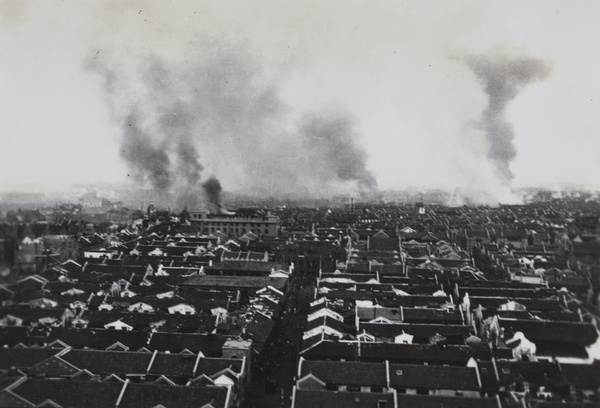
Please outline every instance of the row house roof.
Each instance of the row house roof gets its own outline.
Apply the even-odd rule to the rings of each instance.
[[[469,346],[459,345],[434,345],[373,342],[364,342],[324,339],[301,351],[301,356],[308,360],[357,360],[369,362],[381,362],[387,360],[391,362],[409,364],[443,364],[464,366],[472,358],[489,361],[492,357],[492,353],[487,345],[473,345]],[[510,355],[500,350],[495,353],[504,353],[506,356]]]
[[[91,408],[98,407],[117,406],[121,408],[154,407],[223,407],[227,406],[228,395],[230,391],[224,387],[209,386],[201,387],[167,386],[161,385],[109,382],[94,382],[69,380],[62,381],[58,387],[56,381],[41,379],[28,379],[11,388],[10,392],[29,402],[30,406],[46,403],[46,406],[62,407],[66,408],[86,406]]]

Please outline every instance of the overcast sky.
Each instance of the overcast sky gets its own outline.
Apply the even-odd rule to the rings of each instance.
[[[579,1],[243,1],[0,1],[0,184],[45,183],[56,186],[74,183],[135,181],[151,185],[151,170],[136,167],[131,160],[149,160],[152,155],[136,155],[129,151],[131,133],[171,156],[188,144],[199,161],[203,179],[216,174],[226,191],[262,183],[269,188],[285,189],[287,179],[292,189],[310,177],[309,188],[334,182],[376,183],[379,188],[442,187],[493,191],[531,185],[581,184],[600,188],[600,1]],[[506,148],[515,150],[497,163],[491,156],[490,125],[509,131]],[[336,148],[318,140],[329,128],[346,131],[330,143],[346,143],[336,160]],[[511,61],[533,62],[537,68],[526,74]],[[317,161],[299,160],[295,155],[321,154]],[[515,88],[498,96],[497,84]],[[180,141],[176,150],[168,145],[172,137]],[[343,161],[355,161],[358,168],[346,168]],[[162,123],[167,115],[177,118],[174,122]],[[308,131],[313,139],[301,139]]]

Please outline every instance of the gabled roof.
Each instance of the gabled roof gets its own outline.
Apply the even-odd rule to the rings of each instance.
[[[426,395],[419,395],[397,394],[398,407],[440,408],[453,408],[457,407],[466,408],[501,408],[500,401],[496,398],[487,397],[477,398],[468,397],[448,396]]]
[[[29,408],[34,407],[34,404],[30,402],[26,399],[12,392],[11,390],[4,389],[0,391],[0,406],[4,407],[19,408]]]
[[[62,341],[58,339],[56,339],[48,344],[47,347],[48,348],[57,348],[64,349],[68,347],[69,347],[69,345]]]
[[[26,369],[35,365],[57,354],[60,351],[56,349],[38,348],[34,349],[30,348],[12,348],[0,347],[0,369],[5,370],[15,367],[18,369]]]
[[[132,331],[123,331],[108,329],[93,329],[87,328],[83,329],[56,327],[52,327],[48,336],[47,340],[51,341],[55,339],[60,339],[68,343],[75,348],[80,348],[87,347],[99,349],[104,349],[117,341],[119,341],[132,349],[138,349],[147,345],[148,333]]]
[[[421,365],[403,364],[390,364],[390,385],[395,388],[420,388],[450,390],[475,391],[479,391],[480,387],[476,368],[452,366]]]
[[[380,230],[371,236],[373,237],[371,238],[380,239],[389,239],[390,237],[389,235],[382,230]]]
[[[320,388],[325,389],[326,383],[318,378],[313,374],[309,373],[297,380],[296,384],[297,384],[298,388],[302,389],[304,383],[310,384],[311,383],[316,383]],[[306,387],[307,389],[314,389],[314,386],[310,386]]]
[[[594,343],[598,337],[598,333],[595,327],[590,323],[578,322],[548,321],[500,318],[499,320],[500,326],[505,328],[507,332],[507,336],[520,331],[531,341],[535,342],[570,342],[584,346],[588,346]]]
[[[61,405],[72,406],[74,400],[77,404],[91,408],[100,408],[114,405],[122,388],[121,384],[112,383],[72,381],[61,381],[60,387],[56,387],[56,381],[51,380],[29,379],[13,389],[13,392],[25,398],[35,404],[41,404],[48,400],[55,401]]]
[[[53,356],[48,359],[37,364],[31,368],[31,372],[42,374],[49,377],[66,377],[71,376],[79,372],[80,368],[77,367],[62,358],[58,355]]]
[[[425,363],[434,364],[465,365],[472,358],[490,360],[492,356],[487,344],[481,347],[471,346],[447,345],[443,347],[435,345],[383,343],[379,342],[361,342],[360,349],[360,357],[366,361],[386,361],[407,364],[421,364]],[[349,361],[358,358],[358,346],[357,342],[323,340],[300,352],[306,359],[326,359],[337,360],[342,359]]]
[[[157,379],[151,382],[151,384],[158,385],[175,386],[176,384],[164,375],[160,375]]]
[[[121,379],[120,377],[113,373],[112,373],[100,381],[105,382],[110,382],[125,383],[125,380]]]
[[[358,392],[348,392],[304,390],[295,388],[292,405],[295,408],[313,408],[317,407],[338,408],[346,408],[350,407],[357,408],[369,408],[378,407],[379,402],[385,402],[385,407],[394,407],[394,394],[389,392],[385,393],[372,392],[368,393]],[[418,406],[416,405],[405,405],[408,406]]]
[[[35,408],[63,408],[61,405],[56,403],[50,399],[48,399],[36,405]]]
[[[212,387],[208,386],[204,387],[200,386],[195,387],[177,386],[150,385],[134,383],[130,383],[123,396],[120,407],[154,407],[161,404],[167,407],[176,407],[183,408],[192,407],[196,408],[211,404],[217,407],[223,407],[230,391],[225,387]]]
[[[214,380],[205,374],[201,374],[188,382],[186,385],[189,386],[195,386],[214,385]]]
[[[300,377],[304,377],[311,374],[323,382],[329,385],[353,385],[386,387],[386,367],[384,363],[347,362],[331,361],[314,361],[306,360],[302,362]]]
[[[124,328],[128,330],[132,330],[134,328],[133,327],[125,323],[120,319],[119,319],[115,321],[104,325],[104,328],[107,329],[115,327],[116,328],[117,327]]]
[[[410,334],[420,339],[426,339],[438,333],[448,338],[453,337],[463,339],[469,335],[471,329],[470,326],[462,325],[438,324],[399,323],[398,322],[389,324],[380,323],[360,322],[360,330],[366,330],[369,334],[373,335],[377,338],[385,338],[390,339],[394,338],[403,332]]]
[[[105,375],[114,374],[123,376],[127,374],[145,374],[149,363],[152,356],[147,353],[140,353],[121,351],[80,350],[71,350],[63,356],[64,360],[81,369],[86,369],[96,374]]]
[[[116,342],[105,348],[108,351],[128,351],[129,349],[130,348],[120,342]]]
[[[86,369],[83,369],[78,372],[74,374],[69,378],[71,379],[81,381],[88,381],[96,378],[99,377]]]

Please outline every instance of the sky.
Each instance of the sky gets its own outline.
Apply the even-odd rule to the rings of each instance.
[[[377,189],[442,188],[492,200],[510,200],[512,189],[529,186],[579,186],[600,188],[600,1],[250,1],[5,1],[0,1],[0,185],[46,184],[57,187],[75,183],[124,183],[158,189],[183,198],[211,178],[230,191],[252,189],[270,194],[298,193],[323,195],[347,191],[367,192]]]

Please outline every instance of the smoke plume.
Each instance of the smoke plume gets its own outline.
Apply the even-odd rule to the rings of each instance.
[[[482,115],[480,125],[488,141],[488,146],[487,156],[493,164],[497,175],[505,186],[509,184],[513,177],[510,167],[511,161],[516,157],[517,152],[513,142],[515,136],[512,124],[506,119],[506,110],[508,105],[525,86],[536,80],[542,80],[549,74],[549,68],[545,62],[531,57],[509,57],[502,55],[471,55],[466,58],[466,62],[483,86],[488,98],[488,105]]]
[[[137,117],[137,113],[134,111],[124,121],[124,127],[123,141],[121,155],[129,165],[134,172],[135,177],[142,180],[148,180],[153,187],[158,190],[165,190],[171,185],[170,164],[170,159],[161,145],[156,144],[141,127]]]
[[[211,177],[203,183],[202,182],[202,187],[206,195],[206,197],[210,206],[210,210],[214,212],[221,212],[221,195],[222,187],[218,179]]]
[[[314,165],[319,167],[321,172],[325,172],[325,178],[337,178],[343,181],[356,181],[361,189],[371,191],[376,187],[376,181],[370,172],[366,170],[366,153],[356,145],[357,136],[354,124],[349,115],[337,112],[326,115],[309,114],[304,117],[300,133],[304,136],[305,146],[310,151],[311,157],[315,160]]]
[[[135,75],[108,61],[93,64],[92,68],[105,79],[105,88],[118,116],[120,109],[128,112],[122,131],[122,156],[139,182],[155,189],[175,208],[219,210],[221,206],[220,196],[223,180],[232,189],[271,195],[330,195],[336,192],[369,192],[376,188],[375,179],[366,167],[367,155],[359,145],[355,121],[344,109],[332,109],[318,112],[295,112],[281,100],[276,80],[265,75],[256,58],[238,50],[234,53],[211,49],[181,64],[154,57],[141,61]],[[203,182],[202,175],[204,169],[215,175]]]

